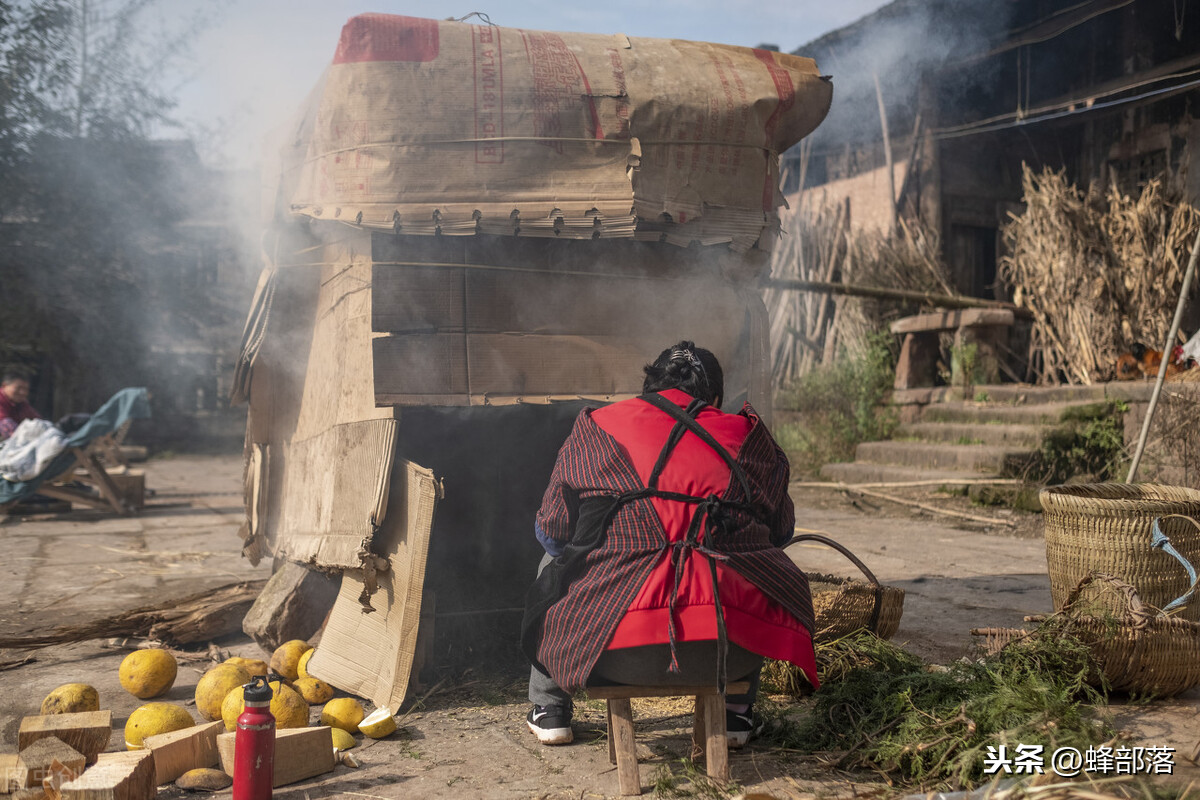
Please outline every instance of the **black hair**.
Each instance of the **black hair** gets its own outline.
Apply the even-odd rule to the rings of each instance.
[[[29,378],[23,374],[15,372],[4,372],[0,378],[0,385],[7,385],[17,381],[22,381],[29,382]]]
[[[654,362],[643,367],[646,376],[643,386],[643,393],[655,392],[671,389],[678,389],[711,404],[724,397],[723,372],[718,361],[711,351],[695,346],[693,342],[685,340],[662,351]]]

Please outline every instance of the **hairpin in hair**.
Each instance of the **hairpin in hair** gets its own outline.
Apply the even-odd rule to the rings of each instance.
[[[702,373],[704,372],[703,366],[697,355],[690,350],[684,349],[673,349],[670,355],[669,361],[685,361],[691,366]]]

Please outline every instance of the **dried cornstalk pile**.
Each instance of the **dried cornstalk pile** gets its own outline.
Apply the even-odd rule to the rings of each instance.
[[[1136,199],[1123,194],[1113,185],[1105,195],[1087,194],[1067,181],[1064,173],[1047,170],[1036,174],[1026,166],[1023,173],[1025,213],[1014,217],[1004,230],[1006,255],[1000,259],[999,274],[1011,289],[1015,303],[1029,309],[1035,316],[1029,351],[1030,379],[1039,384],[1086,383],[1114,379],[1116,358],[1137,341],[1157,349],[1163,345],[1178,296],[1192,240],[1200,223],[1200,213],[1183,200],[1181,191],[1158,179],[1149,181]]]
[[[806,196],[782,217],[782,239],[772,255],[772,277],[952,293],[936,235],[919,226],[902,226],[897,235],[852,229],[848,204],[811,201]],[[770,314],[774,385],[782,387],[819,365],[832,362],[841,350],[855,354],[864,348],[869,335],[882,329],[881,321],[915,311],[896,302],[770,288],[764,297]]]

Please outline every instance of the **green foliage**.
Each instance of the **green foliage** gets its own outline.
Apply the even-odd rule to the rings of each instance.
[[[887,438],[896,426],[895,414],[881,406],[894,381],[894,361],[890,334],[878,333],[870,337],[863,351],[855,355],[844,354],[832,364],[819,367],[801,377],[778,398],[776,407],[800,412],[800,422],[779,426],[775,438],[792,459],[797,471],[813,473],[824,463],[851,460],[857,443]]]
[[[1124,457],[1124,432],[1122,418],[1114,412],[1077,421],[1052,431],[1044,437],[1031,476],[1044,484],[1060,484],[1078,475],[1088,475],[1090,480],[1105,481],[1119,477]]]
[[[971,787],[980,781],[988,745],[1020,743],[1045,746],[1047,751],[1066,746],[1082,749],[1107,740],[1114,734],[1107,722],[1097,721],[1093,706],[1103,705],[1104,696],[1086,683],[1095,668],[1086,645],[1054,626],[1043,626],[1037,633],[992,655],[975,661],[962,660],[947,667],[926,666],[919,658],[870,634],[861,633],[817,647],[822,688],[814,694],[812,712],[798,720],[788,719],[785,709],[763,707],[764,713],[774,718],[764,738],[777,745],[807,752],[832,751],[844,753],[838,766],[882,772],[904,784],[925,790]]]

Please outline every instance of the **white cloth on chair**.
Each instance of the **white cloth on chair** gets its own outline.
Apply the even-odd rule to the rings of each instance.
[[[0,477],[13,482],[22,482],[36,477],[60,454],[67,448],[67,436],[49,421],[41,419],[28,419],[21,422],[12,435],[0,445]]]

